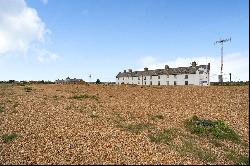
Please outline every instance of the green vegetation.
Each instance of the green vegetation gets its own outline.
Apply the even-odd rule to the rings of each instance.
[[[96,82],[96,84],[101,84],[101,83],[100,79],[97,79]]]
[[[7,134],[3,135],[2,138],[3,142],[6,143],[10,142],[17,138],[18,135],[15,133],[9,135]]]
[[[176,150],[181,154],[186,156],[186,154],[191,154],[195,157],[200,159],[202,161],[207,164],[207,163],[211,163],[216,161],[216,157],[209,149],[201,148],[197,146],[194,140],[188,139],[182,139],[183,145],[177,148]]]
[[[13,106],[15,108],[19,106],[19,103],[17,102],[15,102]]]
[[[176,129],[166,129],[161,132],[153,134],[149,134],[149,137],[151,142],[160,143],[170,144],[171,140],[172,142],[173,140],[176,135],[175,136],[176,132]]]
[[[143,130],[148,129],[152,127],[150,124],[141,123],[137,124],[126,124],[126,119],[119,114],[116,115],[116,119],[114,119],[114,121],[117,125],[117,127],[122,128],[128,131],[133,133],[138,134],[143,131]]]
[[[240,137],[239,136],[235,131],[231,129],[221,120],[212,121],[210,120],[199,119],[197,116],[193,116],[191,119],[187,119],[185,122],[185,127],[193,134],[208,136],[211,136],[218,139],[223,139],[230,140],[235,142],[239,142],[240,141]]]
[[[4,112],[4,107],[0,105],[0,113],[3,112]]]
[[[87,107],[80,105],[82,106],[77,107],[80,112],[84,112],[84,111],[86,108]]]
[[[223,82],[222,84],[219,82],[210,82],[210,85],[215,86],[240,86],[249,85],[249,81],[243,82],[244,81],[239,81],[235,82],[234,81],[230,82]]]
[[[85,95],[75,95],[69,98],[72,99],[79,99],[77,100],[86,99],[88,98],[98,100],[97,96],[84,94]]]
[[[32,91],[32,87],[24,87],[24,91],[27,92],[31,92]]]
[[[97,114],[93,113],[89,116],[92,118],[98,118],[99,116]]]
[[[71,105],[67,105],[65,108],[65,110],[69,110],[73,108],[72,107]]]
[[[153,120],[160,119],[164,119],[164,116],[162,115],[155,115],[150,118]]]
[[[186,156],[189,154],[190,154],[196,158],[198,158],[205,163],[212,163],[216,161],[216,157],[210,150],[198,147],[195,142],[195,140],[191,135],[187,135],[182,133],[177,129],[171,128],[173,129],[164,129],[163,131],[156,133],[152,134],[152,133],[148,135],[151,142],[157,143],[161,143],[165,144],[169,146],[175,150],[180,154],[184,156]],[[181,140],[181,144],[177,144],[173,141],[177,139],[177,138]]]
[[[139,134],[139,133],[145,129],[149,128],[151,126],[149,124],[145,124],[141,123],[142,124],[133,124],[125,125],[124,128],[129,131],[133,133]]]
[[[59,96],[55,95],[51,97],[55,100],[56,100],[60,98]]]
[[[235,165],[249,165],[249,157],[247,156],[245,156],[238,154],[232,150],[228,149],[225,149],[225,157],[230,160],[233,161]]]

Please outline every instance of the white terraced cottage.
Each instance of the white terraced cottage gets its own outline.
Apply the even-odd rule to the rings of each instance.
[[[186,67],[171,68],[170,69],[168,65],[165,65],[165,69],[148,70],[148,68],[144,68],[144,71],[133,71],[132,73],[132,69],[127,70],[129,71],[124,70],[124,72],[119,72],[117,76],[116,77],[116,84],[125,84],[146,85],[193,85],[206,86],[210,85],[209,75],[210,69],[210,63],[207,64],[209,65],[201,65],[197,66],[196,61],[192,62],[192,66]]]

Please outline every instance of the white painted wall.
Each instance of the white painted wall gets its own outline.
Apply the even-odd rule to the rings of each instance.
[[[196,72],[196,74],[189,74],[171,75],[160,75],[160,79],[158,76],[151,76],[153,77],[148,76],[130,77],[124,77],[116,78],[116,84],[120,84],[125,83],[123,84],[128,84],[145,85],[150,85],[151,80],[152,81],[152,85],[158,85],[159,80],[160,81],[160,85],[174,85],[174,81],[176,81],[176,85],[185,85],[185,81],[188,81],[188,85],[195,85],[206,86],[210,85],[209,74],[208,70],[203,68],[199,68]],[[199,74],[200,71],[203,71],[203,74]],[[188,75],[188,78],[185,78],[185,75]],[[170,84],[167,84],[167,80],[168,82]]]

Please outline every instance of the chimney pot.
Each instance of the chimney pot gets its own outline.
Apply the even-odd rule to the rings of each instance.
[[[196,62],[194,62],[196,61],[192,62],[192,67],[195,67],[196,66]]]
[[[169,67],[168,65],[165,65],[165,68],[166,70],[170,68]]]

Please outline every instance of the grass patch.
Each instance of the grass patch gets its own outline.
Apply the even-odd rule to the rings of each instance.
[[[240,154],[238,154],[232,150],[228,149],[226,149],[225,152],[225,157],[229,160],[233,161],[235,165],[249,165],[249,158],[248,156],[244,156]]]
[[[151,117],[152,120],[163,119],[164,119],[164,116],[162,115],[155,115]]]
[[[24,87],[24,91],[27,92],[31,92],[32,91],[32,87]]]
[[[17,138],[18,135],[15,133],[9,135],[7,134],[3,135],[2,138],[3,142],[6,143],[10,142]]]
[[[186,155],[188,153],[192,154],[194,157],[198,158],[202,161],[207,164],[208,163],[212,163],[216,161],[216,156],[208,149],[206,149],[198,147],[194,141],[190,139],[182,139],[183,145],[177,149],[181,154]]]
[[[71,97],[68,98],[73,99],[78,99],[78,100],[90,98],[91,99],[98,100],[97,96],[84,94],[85,95],[75,95]]]
[[[238,134],[232,129],[231,129],[221,120],[216,120],[216,121],[200,119],[196,116],[194,116],[190,119],[187,119],[184,123],[185,126],[187,130],[188,130],[193,134],[208,136],[212,136],[213,138],[230,140],[234,142],[240,142],[240,138]]]
[[[151,142],[160,143],[164,143],[169,145],[172,140],[173,142],[173,140],[176,135],[176,131],[178,130],[174,129],[164,129],[163,131],[155,134],[151,134],[150,133],[149,138]]]
[[[149,128],[151,126],[148,124],[144,124],[140,123],[142,124],[130,124],[125,126],[126,130],[130,131],[130,132],[138,134],[139,133],[145,129]]]

